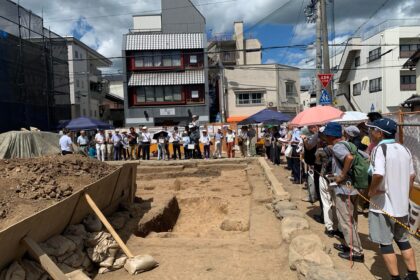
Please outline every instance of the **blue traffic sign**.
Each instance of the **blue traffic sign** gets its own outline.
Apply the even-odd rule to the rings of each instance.
[[[320,105],[328,105],[332,104],[332,101],[330,96],[327,91],[328,90],[322,89],[320,99]]]

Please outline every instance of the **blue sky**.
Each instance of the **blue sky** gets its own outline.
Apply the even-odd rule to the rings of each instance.
[[[157,0],[71,0],[20,0],[21,5],[40,15],[42,10],[45,25],[55,32],[63,36],[68,35],[73,35],[105,56],[110,57],[120,56],[122,35],[126,33],[132,26],[132,15],[147,12],[159,13],[161,1]],[[232,33],[234,21],[244,21],[246,30],[251,26],[257,25],[249,31],[255,38],[259,39],[264,47],[294,44],[308,44],[314,40],[315,31],[314,24],[306,24],[303,10],[311,0],[192,0],[207,19],[207,29],[215,33]],[[328,15],[330,19],[334,16],[335,27],[337,42],[341,42],[359,26],[363,26],[362,31],[387,19],[418,18],[420,13],[420,0],[327,0]],[[263,51],[263,62],[275,62],[305,68],[314,68],[314,51],[294,49],[280,50]],[[295,28],[295,36],[291,43],[291,36]],[[120,61],[114,60],[116,70]],[[303,76],[309,76],[303,70]]]

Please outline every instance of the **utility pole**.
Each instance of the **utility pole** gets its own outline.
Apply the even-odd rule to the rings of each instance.
[[[321,4],[321,0],[317,0],[316,3],[315,7],[316,11],[316,88],[315,86],[317,105],[319,105],[320,97],[322,88],[321,87],[321,83],[319,79],[318,78],[318,74],[322,74],[322,23]]]
[[[328,30],[328,25],[326,7],[326,0],[320,0],[318,1],[320,8],[321,17],[322,33],[322,45],[323,69],[323,74],[329,74],[331,73],[330,64],[329,47]],[[330,100],[334,103],[334,98],[332,88],[333,79],[331,81],[326,88],[327,91],[330,96]]]

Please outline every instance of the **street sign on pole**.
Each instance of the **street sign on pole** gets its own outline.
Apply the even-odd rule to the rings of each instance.
[[[319,103],[321,105],[331,105],[332,103],[331,97],[330,96],[327,91],[328,90],[322,89]]]
[[[333,74],[318,74],[318,78],[320,81],[324,89],[325,88],[326,88],[332,79],[333,78]]]

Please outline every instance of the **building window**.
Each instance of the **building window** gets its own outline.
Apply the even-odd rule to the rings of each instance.
[[[134,57],[134,68],[147,68],[170,67],[177,67],[181,66],[181,53],[178,51],[174,51],[170,52],[142,52],[141,55]]]
[[[263,93],[259,92],[254,92],[256,93],[251,92],[249,93],[238,93],[236,96],[236,105],[259,105],[263,104]]]
[[[197,55],[190,55],[190,60],[189,58],[190,64],[197,64],[198,62],[198,60]]]
[[[83,115],[81,116],[86,116],[86,109],[81,110],[83,111]]]
[[[199,98],[199,91],[197,90],[192,90],[191,93],[191,98],[196,99],[194,98]]]
[[[416,90],[416,76],[414,75],[403,75],[405,76],[400,76],[400,90],[403,91]]]
[[[84,86],[84,80],[82,80],[81,83],[81,87],[83,90]]]
[[[360,56],[356,56],[358,57],[355,57],[355,67],[361,66],[360,65]]]
[[[404,75],[406,76],[401,76],[400,78],[401,84],[416,84],[416,76],[414,75]]]
[[[182,101],[182,87],[180,86],[174,86],[172,87],[173,91],[173,100],[176,101]]]
[[[357,84],[353,84],[353,96],[361,95],[361,83],[355,83]]]
[[[381,54],[381,49],[380,47],[378,48],[373,50],[369,52],[368,62],[371,62],[376,60],[380,58]]]
[[[285,83],[286,85],[286,97],[295,97],[297,94],[296,89],[295,82],[291,81],[289,81]]]
[[[183,97],[182,90],[182,86],[155,86],[151,87],[139,87],[135,89],[136,96],[135,103],[154,103],[181,102],[185,101]],[[199,96],[196,97],[199,98]]]
[[[80,87],[80,83],[78,79],[76,79],[76,87]]]
[[[382,90],[382,78],[375,78],[377,79],[373,79],[369,81],[369,92],[377,92]]]
[[[75,52],[75,58],[78,59],[79,57],[77,49]]]

